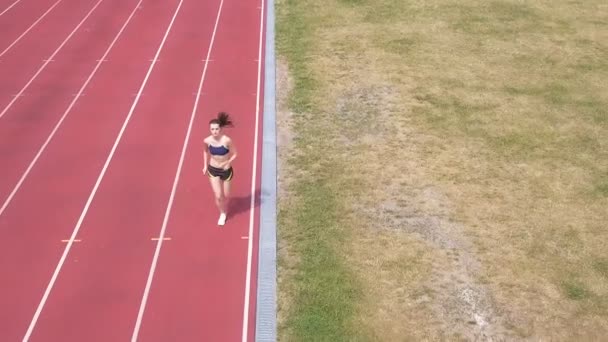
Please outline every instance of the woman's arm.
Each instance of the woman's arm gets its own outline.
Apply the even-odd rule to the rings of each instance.
[[[236,159],[237,155],[237,151],[236,147],[231,139],[228,142],[230,151],[232,152],[231,155],[231,157],[227,160],[226,164],[229,165],[231,165],[234,160]]]
[[[203,173],[207,174],[208,157],[208,153],[206,148],[203,148],[203,158],[204,164],[203,169]],[[205,140],[204,144],[206,147],[206,142]]]

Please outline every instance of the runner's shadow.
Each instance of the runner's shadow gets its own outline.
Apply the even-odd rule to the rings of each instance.
[[[241,213],[249,211],[251,207],[251,194],[247,194],[249,195],[238,197],[232,197],[229,202],[228,215],[229,218],[237,215]],[[255,199],[254,204],[254,208],[259,208],[261,200],[260,196],[262,191],[258,188],[254,193]]]

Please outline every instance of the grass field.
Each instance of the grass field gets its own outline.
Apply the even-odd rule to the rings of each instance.
[[[279,124],[279,340],[284,341],[370,341],[507,339],[512,340],[598,340],[608,334],[608,4],[602,1],[347,0],[277,0],[277,17]]]

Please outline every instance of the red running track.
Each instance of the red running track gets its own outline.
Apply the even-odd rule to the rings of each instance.
[[[31,90],[17,100],[0,120],[0,206],[23,176],[23,181],[0,215],[0,269],[2,288],[0,292],[0,341],[117,341],[135,338],[142,341],[220,341],[253,340],[255,323],[255,296],[260,164],[259,127],[262,83],[260,65],[262,1],[218,0],[103,0],[27,89]],[[62,0],[70,5],[58,6],[6,54],[0,65],[3,75],[0,105],[40,67],[42,57],[57,48],[97,1]],[[217,212],[206,176],[202,175],[202,138],[208,134],[208,120],[221,109],[232,113],[236,126],[228,131],[236,143],[240,154],[234,165],[233,200],[227,224],[221,228],[216,225]],[[6,22],[32,22],[49,7],[50,1],[24,0],[0,17],[0,26]],[[93,71],[124,24],[125,28],[103,62]],[[0,42],[9,41],[16,32],[2,31]],[[55,126],[56,133],[42,151],[42,145]],[[83,96],[74,97],[89,77]],[[51,19],[70,18],[70,23]],[[35,53],[39,57],[17,58]]]

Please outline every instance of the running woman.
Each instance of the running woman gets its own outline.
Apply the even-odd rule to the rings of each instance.
[[[224,112],[219,112],[216,118],[209,121],[211,135],[204,139],[206,146],[204,149],[204,164],[203,173],[209,176],[211,186],[214,192],[216,204],[220,212],[218,221],[218,225],[223,226],[225,223],[230,191],[230,182],[234,174],[232,163],[237,156],[236,149],[231,138],[224,134],[223,128],[232,125],[229,115]]]

